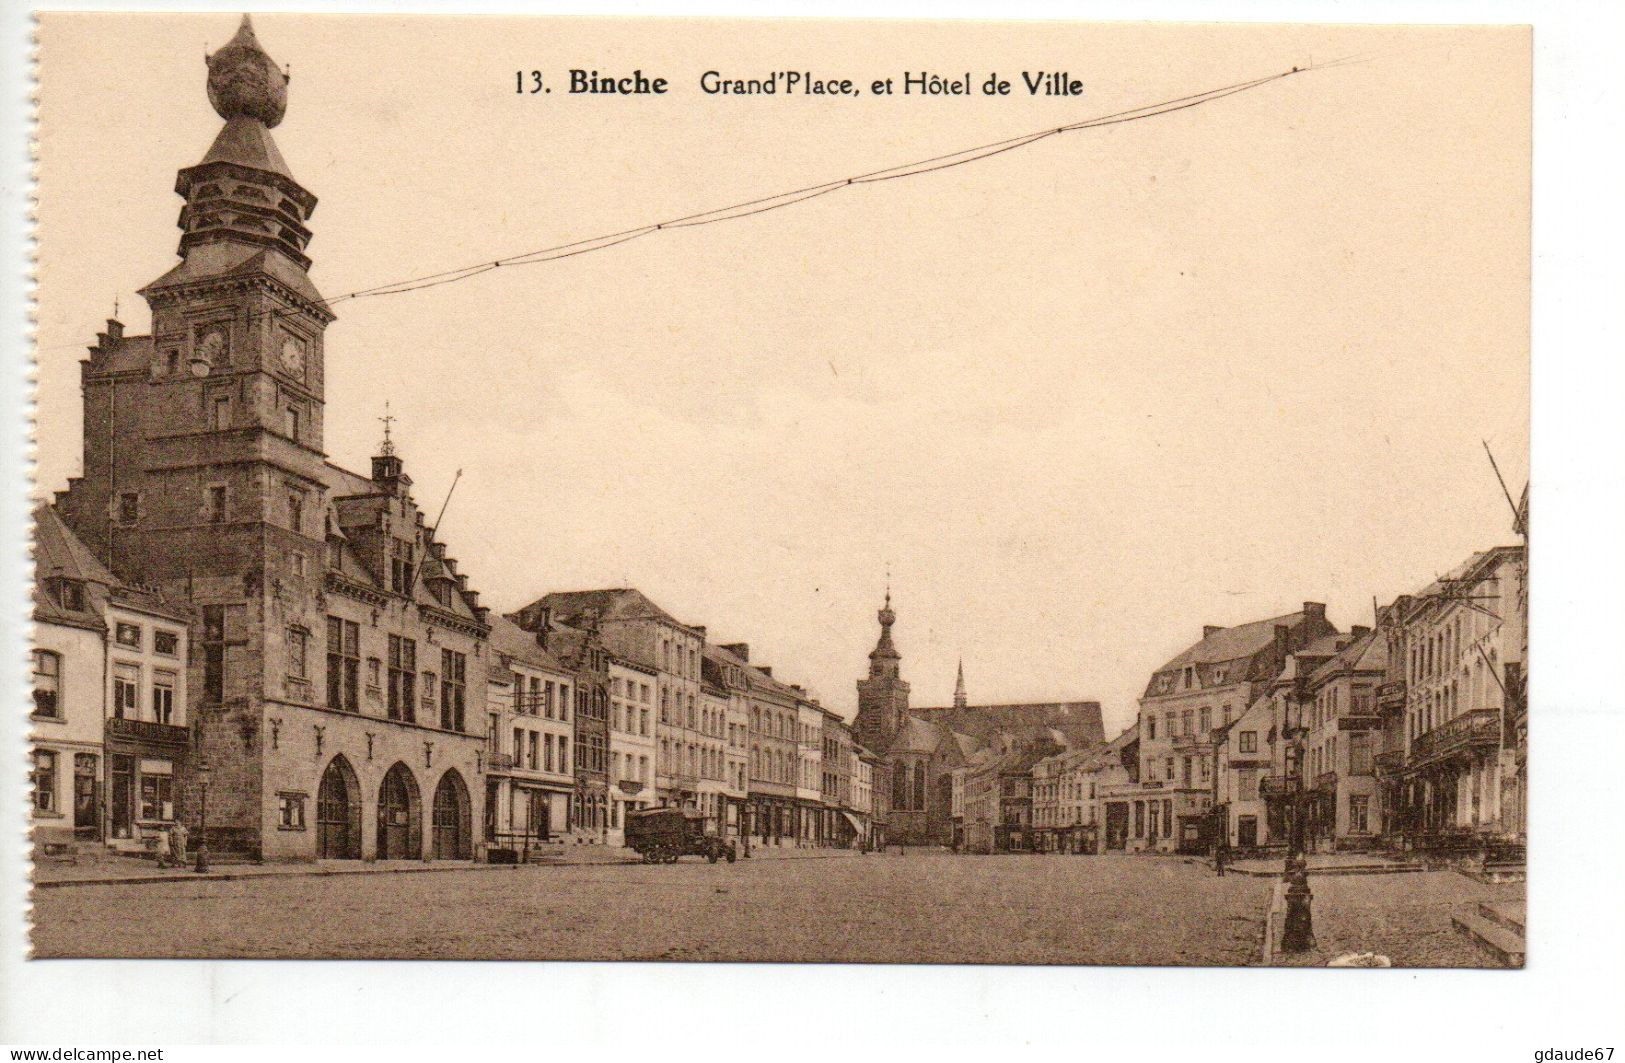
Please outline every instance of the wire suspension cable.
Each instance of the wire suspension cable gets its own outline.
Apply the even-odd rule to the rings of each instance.
[[[803,203],[855,185],[874,184],[951,169],[1011,152],[1064,133],[1095,129],[1166,115],[1256,89],[1300,73],[1370,60],[1368,56],[1351,56],[1307,67],[1294,66],[1289,70],[1162,101],[867,172],[602,235],[590,237],[444,271],[359,289],[325,300],[324,307],[349,300],[395,295],[459,282],[499,268],[547,263],[607,249],[664,230],[686,228],[736,220]]]

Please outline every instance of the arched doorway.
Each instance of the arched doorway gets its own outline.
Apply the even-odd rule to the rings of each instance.
[[[361,859],[361,792],[355,773],[342,755],[333,758],[321,779],[317,799],[317,856],[321,859]]]
[[[382,859],[419,859],[422,853],[421,824],[421,808],[418,788],[410,770],[398,761],[386,773],[380,787],[378,811],[378,833],[377,858]]]
[[[458,772],[449,769],[443,776],[435,792],[433,804],[433,843],[432,854],[434,859],[465,860],[472,858],[471,841],[471,815],[468,791]]]

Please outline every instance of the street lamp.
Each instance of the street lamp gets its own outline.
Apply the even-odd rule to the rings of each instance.
[[[1292,775],[1294,779],[1291,810],[1292,816],[1289,832],[1289,850],[1284,869],[1286,911],[1281,944],[1282,951],[1294,953],[1309,951],[1315,947],[1311,910],[1312,895],[1308,882],[1306,858],[1304,753],[1303,740],[1307,732],[1302,725],[1303,701],[1296,691],[1290,691],[1286,699],[1283,735],[1287,741]]]
[[[200,760],[196,771],[200,794],[200,808],[199,829],[194,872],[201,874],[209,870],[206,842],[207,820],[207,796],[210,771],[207,761]]]

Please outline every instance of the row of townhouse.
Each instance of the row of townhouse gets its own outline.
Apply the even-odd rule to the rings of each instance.
[[[954,774],[956,838],[969,851],[1037,850],[1080,853],[1154,851],[1257,850],[1285,845],[1294,814],[1302,814],[1311,849],[1518,849],[1524,844],[1527,767],[1527,564],[1522,545],[1480,551],[1422,590],[1378,609],[1374,624],[1342,632],[1327,621],[1323,605],[1309,601],[1297,612],[1231,627],[1206,626],[1201,639],[1154,672],[1142,697],[1137,721],[1110,743],[1065,749],[1034,759],[1030,751],[984,750]]]
[[[180,260],[141,290],[151,312],[151,332],[135,336],[111,319],[79,365],[84,408],[81,471],[36,514],[34,699],[30,719],[34,827],[42,845],[100,841],[121,848],[156,849],[178,823],[213,853],[251,859],[469,859],[561,841],[615,843],[630,808],[691,804],[720,832],[778,845],[871,840],[877,795],[888,791],[828,709],[748,661],[748,648],[708,646],[703,628],[680,623],[634,590],[549,594],[507,617],[486,608],[418,503],[384,417],[384,438],[365,473],[331,461],[323,446],[329,362],[325,331],[336,315],[309,277],[314,196],[295,179],[271,136],[285,109],[286,72],[266,55],[246,18],[235,37],[207,59],[208,96],[225,123],[198,163],[178,171]]]

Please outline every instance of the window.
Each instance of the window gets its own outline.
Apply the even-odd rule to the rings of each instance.
[[[34,751],[31,779],[34,793],[34,807],[37,812],[56,813],[60,811],[57,794],[58,762],[58,753],[48,750],[38,749]]]
[[[358,693],[359,665],[359,624],[329,615],[327,619],[327,706],[332,709],[351,712],[359,712]]]
[[[569,739],[564,736],[559,736],[558,741],[558,757],[559,771],[563,772],[568,771],[568,766],[570,762],[569,755]]]
[[[1202,707],[1199,712],[1199,716],[1198,731],[1199,735],[1205,737],[1211,730],[1211,710],[1207,707]]]
[[[286,629],[287,673],[292,678],[303,680],[308,679],[308,663],[307,659],[308,643],[308,631],[299,627],[290,627]]]
[[[139,819],[149,821],[172,821],[174,817],[174,809],[172,797],[172,777],[168,774],[149,774],[143,773],[140,777],[140,806]]]
[[[142,630],[138,624],[120,622],[115,625],[115,640],[118,644],[138,649],[142,648]]]
[[[278,797],[279,819],[279,829],[301,831],[306,829],[306,795],[299,793],[280,793]]]
[[[123,492],[118,497],[117,510],[118,520],[120,524],[128,526],[137,523],[140,513],[139,494],[135,492]]]
[[[1242,753],[1257,753],[1257,731],[1242,731],[1239,736],[1239,751]]]
[[[204,699],[217,704],[224,700],[224,605],[203,605],[202,610],[203,623],[202,640],[204,659]]]
[[[328,567],[335,569],[342,569],[343,551],[342,541],[336,538],[332,538],[327,541],[326,548],[326,563]]]
[[[229,396],[220,395],[214,398],[211,405],[211,429],[218,431],[228,429],[231,424],[231,404]]]
[[[570,719],[570,688],[565,684],[559,684],[559,720],[566,721]]]
[[[296,406],[290,406],[285,409],[285,425],[286,435],[295,441],[299,440],[300,418],[300,409]]]
[[[1192,722],[1193,714],[1191,709],[1185,709],[1181,714],[1181,733],[1186,736],[1192,735]]]
[[[387,710],[389,718],[409,722],[415,722],[416,676],[415,642],[402,636],[389,635],[388,686]]]
[[[465,723],[465,694],[466,654],[448,649],[442,649],[441,699],[440,713],[442,729],[463,731]]]
[[[173,657],[178,656],[178,648],[179,636],[177,632],[159,629],[154,631],[154,652],[160,655]]]
[[[34,716],[43,718],[63,719],[63,710],[60,697],[61,669],[61,655],[49,650],[34,650]]]
[[[1354,775],[1371,775],[1373,770],[1372,735],[1367,732],[1355,732],[1350,735],[1349,754],[1349,774]]]
[[[1351,794],[1349,798],[1349,829],[1351,833],[1364,834],[1369,832],[1369,795]]]
[[[288,527],[295,532],[301,532],[303,528],[303,517],[305,497],[303,491],[289,490],[287,504]]]
[[[643,736],[650,736],[650,714],[648,709],[641,709],[639,712],[639,729],[638,733]]]
[[[397,538],[391,540],[391,588],[394,593],[403,595],[408,593],[412,576],[412,543]]]
[[[533,731],[528,733],[528,752],[527,766],[533,770],[538,769],[541,759],[539,753],[539,735]]]
[[[139,698],[140,670],[138,666],[131,664],[119,663],[114,665],[113,696],[113,717],[124,719],[139,719]]]
[[[83,585],[77,581],[63,580],[58,584],[58,597],[64,609],[72,611],[83,611],[85,606]]]
[[[215,524],[225,523],[227,519],[227,488],[223,485],[211,485],[207,488],[206,507],[206,519],[208,523]]]
[[[306,576],[307,571],[306,566],[306,555],[300,551],[290,551],[289,556],[289,564],[290,570],[294,576],[302,578]]]
[[[1155,740],[1157,731],[1155,716],[1147,716],[1146,720],[1147,724],[1147,740]]]
[[[153,675],[152,694],[152,717],[154,722],[166,725],[173,725],[175,692],[177,673],[165,670],[156,670]]]

